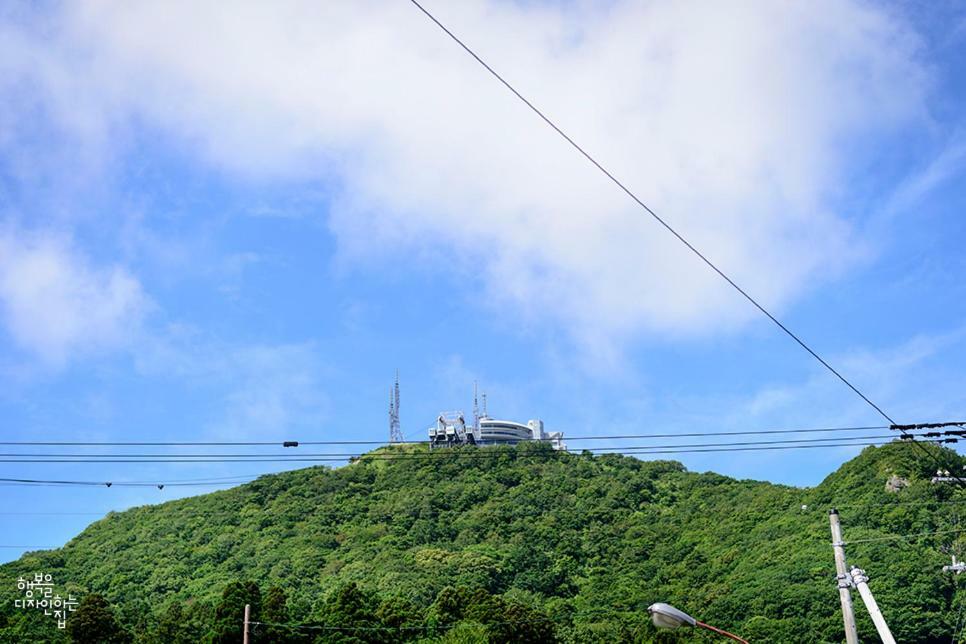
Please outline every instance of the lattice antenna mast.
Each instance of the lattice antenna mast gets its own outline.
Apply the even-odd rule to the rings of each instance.
[[[394,386],[390,391],[389,419],[390,439],[390,443],[399,443],[403,442],[403,436],[401,430],[399,410],[400,412],[400,394],[399,375],[397,369]]]
[[[482,415],[484,418],[488,418],[487,405],[487,395],[484,391],[482,394]]]
[[[389,397],[388,417],[389,425],[389,437],[390,443],[395,441],[393,439],[394,434],[395,420],[394,397],[393,390],[390,386]]]
[[[400,392],[399,373],[397,368],[395,378],[394,392],[395,400],[395,407],[397,426],[398,430],[399,419],[400,403]]]

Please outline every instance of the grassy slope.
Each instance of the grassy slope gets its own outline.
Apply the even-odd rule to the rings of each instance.
[[[362,462],[334,470],[310,468],[272,476],[230,490],[107,515],[58,551],[33,553],[0,568],[0,641],[15,641],[30,627],[55,638],[47,618],[12,610],[16,576],[44,570],[79,592],[103,592],[133,624],[172,600],[214,601],[228,581],[251,578],[264,587],[277,583],[287,589],[296,613],[310,618],[319,598],[342,581],[353,581],[384,596],[397,595],[428,605],[445,585],[477,586],[544,609],[561,625],[560,634],[581,641],[611,641],[619,637],[648,641],[654,634],[642,614],[653,601],[669,601],[704,620],[742,633],[756,641],[842,641],[826,511],[830,504],[840,505],[846,540],[950,528],[958,506],[904,503],[941,500],[953,491],[926,482],[933,466],[906,444],[867,449],[814,489],[801,489],[688,472],[674,462],[644,462],[615,455],[535,455],[541,446],[488,449],[500,458],[476,458],[478,450],[436,454],[429,461],[419,448],[407,448],[412,460]],[[875,595],[899,642],[949,640],[954,620],[953,581],[939,570],[949,557],[938,549],[951,545],[957,534],[940,540],[866,542],[849,548],[850,561],[867,569]],[[897,494],[884,491],[885,480],[895,472],[914,483]],[[875,640],[872,624],[859,607],[861,639]]]

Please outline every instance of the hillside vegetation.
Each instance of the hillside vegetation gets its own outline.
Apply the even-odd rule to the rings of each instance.
[[[59,589],[87,599],[68,621],[75,640],[158,642],[240,642],[242,605],[254,604],[257,642],[474,642],[535,641],[590,642],[713,641],[695,632],[659,634],[649,623],[645,607],[656,601],[669,602],[707,622],[736,632],[755,642],[843,642],[827,515],[828,507],[839,506],[846,541],[945,530],[935,537],[859,542],[846,548],[850,562],[867,569],[872,589],[899,642],[949,642],[961,610],[954,577],[940,570],[957,546],[958,505],[952,487],[928,483],[935,466],[910,445],[894,444],[864,451],[814,488],[803,489],[687,471],[677,462],[640,460],[618,455],[558,454],[541,445],[428,452],[420,446],[378,451],[350,465],[334,469],[316,467],[269,476],[229,490],[107,515],[59,550],[33,553],[0,568],[0,642],[71,641],[43,611],[13,609],[17,577],[42,571],[51,573]],[[877,641],[873,627],[856,594],[861,640]],[[909,484],[897,492],[886,491],[886,481],[895,474]],[[960,457],[944,449],[942,457],[962,470]]]

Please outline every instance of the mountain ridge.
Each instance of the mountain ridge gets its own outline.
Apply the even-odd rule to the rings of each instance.
[[[828,528],[827,508],[839,506],[847,541],[949,530],[959,518],[946,511],[959,494],[953,488],[929,484],[932,463],[903,443],[866,448],[812,489],[691,472],[675,461],[644,461],[615,454],[555,453],[540,444],[427,453],[419,446],[381,448],[342,468],[313,467],[263,477],[235,488],[106,515],[59,549],[28,554],[0,567],[6,588],[0,590],[0,641],[15,641],[24,635],[65,638],[44,615],[12,610],[16,577],[46,571],[77,595],[102,594],[114,608],[119,622],[139,641],[149,642],[174,605],[208,624],[229,586],[252,579],[265,594],[272,586],[284,591],[292,622],[317,625],[332,619],[332,607],[357,590],[375,614],[389,606],[413,623],[428,624],[453,597],[501,611],[525,610],[533,623],[546,620],[559,641],[675,641],[680,635],[661,635],[648,624],[646,605],[663,600],[757,642],[837,642],[843,640]],[[872,589],[899,642],[935,642],[949,638],[960,603],[953,580],[939,570],[958,545],[958,533],[915,541],[867,541],[846,549],[851,562],[868,570]],[[470,641],[500,641],[495,618],[449,612]],[[456,632],[420,630],[405,631],[409,640],[444,641]],[[862,638],[875,639],[872,623],[857,605]],[[888,477],[899,476],[909,484],[897,492],[885,491]],[[950,450],[931,448],[962,468],[962,459]],[[339,641],[331,632],[317,641]]]

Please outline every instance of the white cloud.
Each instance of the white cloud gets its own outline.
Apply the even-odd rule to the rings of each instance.
[[[203,421],[205,435],[222,439],[243,439],[290,438],[305,432],[316,434],[331,430],[325,425],[330,418],[330,404],[323,380],[329,374],[315,346],[310,343],[280,344],[226,344],[210,339],[190,328],[173,327],[146,340],[135,353],[136,366],[142,375],[177,379],[191,389],[221,403],[212,405],[215,411],[212,417]]]
[[[63,365],[75,355],[122,347],[134,337],[148,302],[137,279],[121,266],[100,267],[77,251],[65,240],[55,237],[4,232],[0,234],[0,314],[10,336],[18,346],[54,366]]]
[[[302,431],[320,432],[329,416],[328,397],[323,393],[319,379],[319,369],[313,348],[309,345],[248,346],[237,351],[230,357],[232,371],[235,377],[232,389],[224,401],[225,416],[214,424],[210,431],[222,437],[267,437],[290,438]]]
[[[966,163],[966,131],[961,129],[956,131],[924,168],[908,176],[888,199],[879,217],[882,221],[874,222],[880,225],[888,223],[895,216],[906,213],[919,206],[925,199],[945,182],[961,174]]]
[[[962,378],[954,358],[963,352],[966,326],[941,334],[919,334],[897,345],[876,349],[854,349],[838,356],[832,356],[832,363],[838,365],[847,378],[899,423],[933,422],[960,419],[966,411],[966,396],[959,384]],[[766,385],[745,399],[729,399],[723,404],[719,413],[728,426],[817,426],[876,425],[885,420],[829,372],[816,366],[812,375],[802,382]]]
[[[722,389],[718,380],[699,381],[692,392],[673,387],[650,400],[635,401],[631,394],[602,402],[581,395],[580,417],[565,429],[593,427],[599,418],[608,418],[607,431],[596,431],[600,435],[639,434],[644,427],[648,433],[684,434],[691,432],[722,433],[714,438],[681,436],[679,440],[639,441],[643,444],[665,444],[738,443],[754,441],[789,441],[803,439],[831,439],[827,443],[878,443],[890,441],[896,434],[882,427],[889,424],[829,372],[814,363],[802,378],[790,377],[748,388]],[[961,420],[966,412],[966,394],[963,390],[962,354],[966,349],[966,326],[945,333],[917,335],[894,345],[871,349],[852,349],[829,358],[858,387],[899,423],[950,421]],[[861,451],[862,446],[755,451],[719,453],[683,453],[669,456],[697,471],[708,470],[742,478],[750,477],[795,485],[812,485]],[[763,430],[844,427],[880,427],[847,432],[753,436],[729,435],[725,433]],[[594,445],[607,445],[606,440]]]
[[[483,278],[493,310],[525,320],[558,320],[584,345],[605,355],[619,339],[644,331],[671,335],[701,333],[742,324],[755,312],[583,161],[407,2],[370,2],[235,4],[105,2],[66,5],[54,41],[36,38],[33,46],[44,53],[39,76],[54,104],[77,106],[69,119],[92,131],[128,116],[158,126],[216,166],[254,180],[333,181],[340,190],[329,221],[346,259],[372,259],[394,247],[415,255],[426,270],[475,274]],[[545,7],[473,0],[460,3],[431,3],[441,18],[737,280],[772,307],[786,305],[819,280],[843,268],[857,243],[835,205],[856,151],[871,147],[875,136],[919,118],[928,83],[912,35],[882,9],[857,1],[810,3],[616,3]]]

